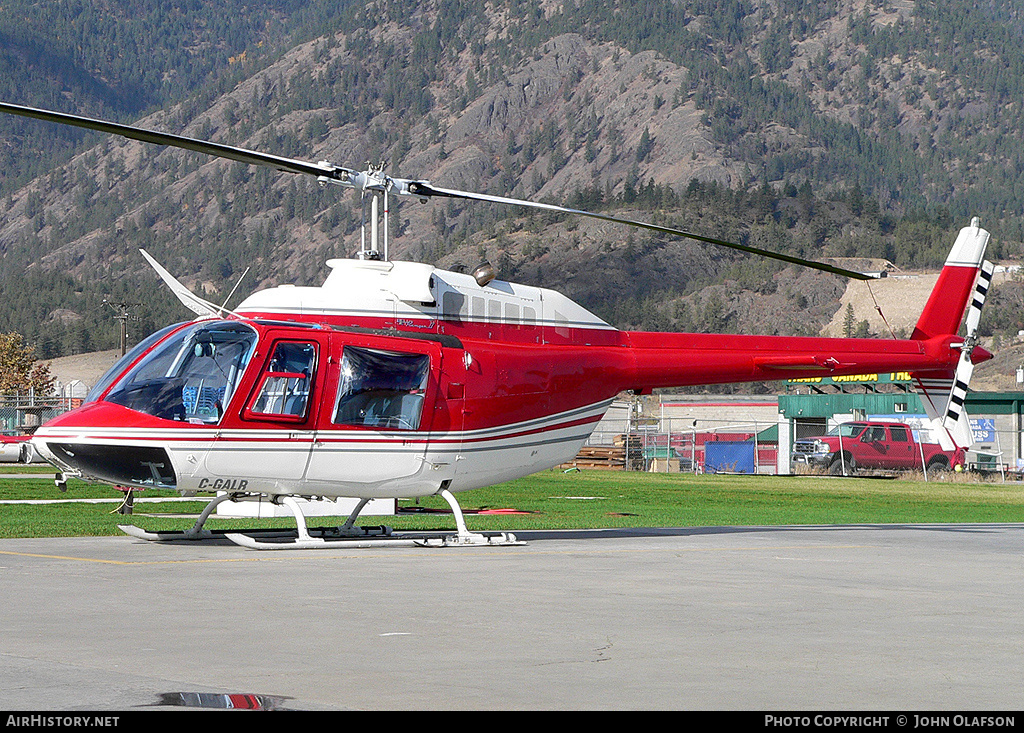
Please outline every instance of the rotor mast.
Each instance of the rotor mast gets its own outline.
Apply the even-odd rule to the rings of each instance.
[[[322,186],[332,184],[359,190],[362,198],[361,245],[358,257],[363,260],[389,261],[390,206],[389,193],[396,183],[394,179],[384,173],[384,163],[374,166],[368,163],[366,171],[352,171],[348,169],[341,169],[326,161],[319,161],[318,166],[335,174],[318,176],[317,181]],[[366,198],[370,197],[370,216],[368,222],[366,215]],[[369,228],[369,242],[367,238],[367,228]]]

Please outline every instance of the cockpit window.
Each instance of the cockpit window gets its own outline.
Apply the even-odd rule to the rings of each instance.
[[[338,398],[333,420],[334,424],[394,429],[415,430],[419,427],[429,372],[429,355],[401,353],[346,346],[343,353]]]
[[[178,323],[155,332],[140,342],[119,359],[101,378],[88,393],[84,401],[86,403],[96,401],[128,365],[132,363],[144,353],[170,333],[186,324],[184,323]]]
[[[257,334],[250,327],[234,322],[203,322],[182,330],[159,345],[116,383],[104,400],[161,418],[207,424],[218,423],[256,346]]]

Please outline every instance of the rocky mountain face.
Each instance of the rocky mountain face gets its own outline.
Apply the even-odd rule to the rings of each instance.
[[[382,161],[394,176],[431,179],[436,185],[597,209],[810,257],[882,257],[905,267],[936,267],[983,188],[1000,257],[1019,254],[1014,194],[991,192],[1018,164],[1020,130],[1007,122],[1021,104],[1006,73],[989,82],[982,72],[1017,63],[1008,39],[1020,31],[1014,15],[994,6],[987,19],[1006,19],[992,44],[953,37],[971,61],[968,76],[950,76],[945,50],[919,40],[948,28],[920,3],[840,0],[824,3],[707,0],[687,3],[621,3],[615,13],[597,3],[429,1],[416,5],[383,1],[348,5],[326,19],[305,2],[277,19],[283,30],[224,51],[226,62],[195,90],[164,101],[160,109],[122,122],[301,159],[357,167]],[[245,271],[241,292],[283,282],[319,284],[325,259],[357,252],[363,203],[357,194],[278,172],[117,138],[88,135],[67,152],[49,150],[36,128],[19,126],[2,143],[14,166],[28,154],[54,161],[50,171],[25,183],[4,172],[0,192],[0,282],[11,309],[0,313],[0,328],[21,330],[49,356],[112,345],[117,331],[107,301],[131,303],[142,320],[134,333],[186,316],[137,254],[143,247],[192,287],[214,300],[224,298]],[[617,325],[630,328],[816,333],[834,317],[846,283],[830,275],[769,265],[688,241],[636,232],[608,223],[531,213],[497,205],[392,200],[391,256],[469,268],[487,258],[508,278],[560,289]],[[47,107],[46,99],[14,98],[5,101]]]

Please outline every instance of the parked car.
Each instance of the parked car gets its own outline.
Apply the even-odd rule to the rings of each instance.
[[[926,468],[929,472],[965,466],[964,450],[945,451],[935,443],[918,443],[910,426],[902,423],[855,421],[838,425],[825,435],[803,438],[795,442],[792,457],[793,464],[825,469],[831,474],[840,475],[853,473],[860,469],[911,470]]]
[[[17,462],[21,463],[42,462],[42,459],[29,441],[32,436],[25,434],[18,435],[2,434],[0,438],[0,462]]]

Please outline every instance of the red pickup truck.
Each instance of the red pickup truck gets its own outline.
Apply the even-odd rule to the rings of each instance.
[[[850,474],[862,469],[910,470],[926,468],[930,472],[964,466],[964,450],[945,451],[937,444],[916,442],[911,426],[901,423],[856,421],[838,425],[825,435],[803,438],[795,442],[792,457],[793,464],[826,469],[832,475]]]

